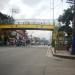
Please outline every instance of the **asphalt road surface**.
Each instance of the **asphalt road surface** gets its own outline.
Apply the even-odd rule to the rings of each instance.
[[[49,47],[43,47],[36,46],[32,47],[28,47],[30,48],[26,47],[28,48],[24,47],[3,47],[5,48],[1,47],[0,48],[0,75],[75,75],[75,60],[67,59],[60,58],[54,57],[52,56],[51,51]]]

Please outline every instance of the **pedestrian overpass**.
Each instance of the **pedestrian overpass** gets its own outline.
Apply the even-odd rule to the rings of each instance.
[[[55,30],[56,26],[51,23],[53,22],[49,22],[51,21],[47,19],[47,20],[42,19],[44,20],[39,20],[35,19],[37,20],[29,19],[25,19],[27,20],[15,20],[13,23],[11,20],[11,22],[7,20],[3,22],[3,21],[0,20],[0,32],[4,32],[5,34],[6,30],[40,30],[53,31],[52,34],[52,41],[54,38],[54,40],[58,39],[56,38],[56,34]]]
[[[33,20],[33,19],[26,19],[26,20],[15,20],[14,23],[11,23],[10,25],[9,21],[7,21],[3,23],[0,23],[0,29],[27,29],[27,30],[50,30],[50,31],[53,31],[55,27],[55,25],[52,25],[49,20],[38,20],[36,19],[36,20]],[[4,24],[5,23],[5,24]]]

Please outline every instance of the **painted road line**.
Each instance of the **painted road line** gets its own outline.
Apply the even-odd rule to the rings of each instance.
[[[46,54],[47,57],[52,57],[53,56],[51,51],[51,47],[49,47]]]

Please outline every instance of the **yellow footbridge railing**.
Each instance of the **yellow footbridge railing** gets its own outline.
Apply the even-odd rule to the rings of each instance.
[[[54,30],[55,26],[51,24],[50,20],[46,19],[41,19],[43,20],[39,19],[24,19],[26,20],[21,19],[23,20],[19,19],[14,21],[8,20],[3,20],[5,21],[0,20],[0,29],[24,29],[37,30]],[[12,22],[14,23],[11,23]]]
[[[54,25],[46,24],[48,25],[44,24],[0,24],[0,29],[24,29],[37,30],[54,30],[55,26]]]

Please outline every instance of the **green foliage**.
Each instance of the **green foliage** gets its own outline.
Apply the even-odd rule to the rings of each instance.
[[[13,17],[11,17],[7,15],[0,13],[0,24],[13,24],[14,22],[14,21]]]
[[[73,10],[74,10],[73,6],[71,6],[67,9],[63,11],[65,12],[61,15],[60,15],[58,19],[59,23],[65,24],[64,25],[60,27],[58,31],[62,31],[67,33],[68,34],[66,38],[65,36],[66,40],[65,41],[69,42],[67,44],[70,46],[72,43],[72,29],[69,25],[72,23],[74,14]]]
[[[69,25],[72,23],[73,17],[74,16],[73,9],[74,9],[73,6],[71,6],[67,9],[63,11],[65,12],[63,14],[59,16],[58,21],[64,24],[64,26],[61,26],[59,29],[59,31],[63,31],[67,33],[68,35],[72,35],[72,29]]]
[[[63,31],[67,33],[68,35],[72,35],[72,28],[69,26],[63,25],[65,26],[61,26],[59,29],[59,31]]]
[[[73,14],[74,16],[73,10],[73,6],[69,7],[68,9],[64,10],[64,13],[63,14],[59,16],[58,21],[61,22],[67,26],[68,26],[73,19]]]
[[[55,47],[55,40],[52,40],[52,44],[51,42],[52,47]]]

